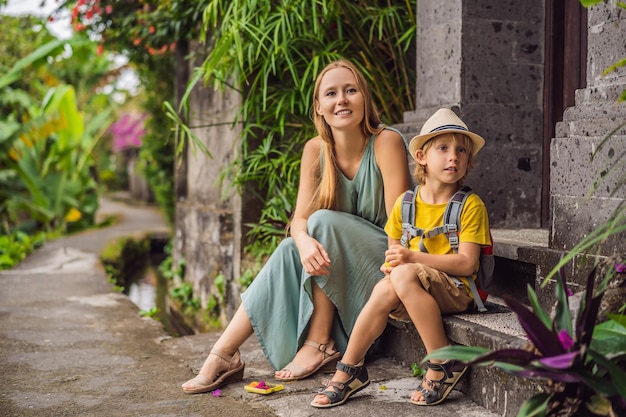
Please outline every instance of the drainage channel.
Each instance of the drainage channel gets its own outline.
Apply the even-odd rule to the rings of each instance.
[[[175,337],[193,334],[193,330],[191,329],[175,315],[171,313],[168,301],[168,283],[166,278],[159,272],[159,266],[167,256],[164,249],[168,241],[162,237],[150,236],[150,249],[149,260],[146,266],[140,274],[129,282],[124,290],[124,292],[134,304],[138,306],[143,315],[147,315],[160,322],[168,334]]]

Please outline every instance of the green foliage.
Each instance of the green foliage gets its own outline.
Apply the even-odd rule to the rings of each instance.
[[[160,104],[164,97],[171,97],[173,89],[171,83],[171,79],[167,82],[168,78],[163,76],[161,82],[156,81],[161,76],[159,71],[154,71],[149,76],[150,80],[145,82],[147,86],[158,84],[154,89],[146,89],[144,94],[146,98],[142,106],[145,111],[152,115],[146,122],[147,132],[143,139],[142,147],[139,152],[139,168],[147,180],[158,205],[163,211],[168,224],[173,225],[175,216],[174,163],[174,143],[169,136],[169,124]]]
[[[238,281],[240,287],[242,291],[246,289],[247,289],[254,279],[254,278],[258,272],[255,272],[250,269],[246,269],[242,275],[240,277]]]
[[[357,1],[287,1],[213,0],[205,4],[202,40],[210,33],[207,58],[188,86],[186,96],[200,78],[218,88],[236,88],[241,92],[243,101],[240,113],[233,124],[241,123],[243,143],[240,157],[221,176],[234,180],[235,187],[254,183],[262,193],[258,197],[265,203],[258,222],[250,225],[252,239],[258,246],[273,249],[280,240],[293,210],[299,174],[300,153],[306,140],[316,134],[309,115],[315,76],[330,61],[342,58],[353,60],[371,81],[374,96],[385,121],[390,124],[401,121],[405,111],[412,109],[414,97],[414,77],[411,47],[415,34],[414,10],[409,2]],[[183,101],[180,111],[185,112],[187,104]]]
[[[167,255],[161,263],[158,268],[158,269],[163,277],[168,280],[177,282],[182,280],[184,276],[185,266],[185,258],[180,258],[176,265],[174,265],[172,253],[172,241],[170,240],[165,247],[164,250]]]
[[[143,317],[148,317],[153,318],[158,320],[160,312],[158,308],[155,306],[153,307],[152,307],[148,310],[140,310],[139,315]]]
[[[103,48],[119,52],[125,51],[132,62],[141,65],[154,62],[151,58],[170,54],[176,47],[176,42],[197,38],[199,31],[199,24],[202,18],[203,3],[195,0],[146,0],[139,2],[123,0],[80,0],[67,2],[60,7],[69,9],[74,17],[73,23],[75,30],[84,31],[92,38],[98,40]]]
[[[425,374],[425,370],[420,367],[417,363],[412,363],[411,366],[412,376],[415,377],[420,377],[424,375]]]
[[[129,66],[140,76],[141,90],[134,104],[150,115],[146,123],[146,133],[140,150],[138,168],[147,181],[157,203],[163,210],[168,224],[173,224],[175,211],[174,166],[175,142],[170,137],[171,126],[163,104],[174,100],[175,50],[185,50],[188,40],[198,36],[203,7],[202,3],[194,0],[178,1],[174,0],[158,1],[129,2],[125,0],[81,0],[65,2],[59,9],[69,9],[75,17],[73,23],[76,30],[83,31],[98,42],[100,51],[122,54],[130,60]]]
[[[47,238],[45,233],[41,232],[31,236],[21,231],[17,231],[10,234],[0,236],[0,270],[8,269],[13,267],[20,263],[27,255],[37,248],[44,244]]]
[[[199,311],[201,307],[198,299],[193,297],[193,287],[188,283],[184,282],[180,285],[175,287],[170,290],[170,296],[175,300],[180,303],[183,308],[184,314],[193,314],[198,311]]]
[[[3,57],[0,65],[12,65],[0,78],[0,217],[3,232],[22,230],[34,234],[43,229],[48,235],[76,231],[93,225],[98,204],[98,189],[94,174],[93,150],[109,121],[112,103],[101,94],[94,93],[94,89],[111,70],[112,61],[96,55],[94,43],[81,35],[67,40],[55,40],[45,29],[45,23],[31,18],[22,19],[2,17],[7,27],[0,35],[9,44],[15,44],[14,35],[26,46],[7,47],[10,53],[22,53],[26,55]]]

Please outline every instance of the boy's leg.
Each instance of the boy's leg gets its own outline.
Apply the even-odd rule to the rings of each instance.
[[[349,339],[346,351],[341,360],[345,364],[354,366],[361,365],[367,351],[376,339],[381,335],[385,328],[387,323],[389,313],[395,309],[399,303],[398,295],[394,291],[389,281],[389,277],[385,277],[380,282],[376,284],[368,301],[359,315]],[[350,375],[344,372],[337,370],[330,381],[343,383],[350,379]],[[318,404],[329,404],[329,399],[324,395],[317,395],[313,401]]]
[[[450,281],[446,274],[420,264],[404,264],[395,268],[390,275],[390,279],[396,293],[400,295],[400,299],[405,307],[421,338],[428,353],[449,345],[449,340],[445,332],[440,304],[445,305],[447,310],[465,311],[472,301],[463,288],[459,288]],[[423,384],[429,385],[429,381],[437,381],[444,377],[444,373],[428,369],[424,377]],[[419,390],[412,393],[411,400],[415,402],[424,401],[423,395]],[[433,363],[441,363],[441,360],[432,360]],[[431,293],[442,300],[438,302]],[[444,311],[448,313],[455,311]]]
[[[408,314],[416,328],[423,342],[428,353],[443,346],[447,346],[449,343],[443,324],[441,311],[437,302],[430,293],[425,290],[420,281],[417,274],[416,268],[418,264],[405,264],[395,267],[390,276],[390,281],[395,291],[399,296]]]

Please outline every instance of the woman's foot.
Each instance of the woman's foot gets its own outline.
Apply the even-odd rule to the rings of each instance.
[[[240,358],[240,354],[238,350],[231,356],[224,353],[218,350],[213,349],[205,361],[198,375],[194,378],[184,383],[182,387],[185,393],[191,394],[209,392],[229,383],[242,380],[244,371],[245,365]]]
[[[320,394],[316,395],[310,405],[317,408],[327,408],[337,406],[343,404],[353,395],[368,386],[370,383],[369,377],[366,369],[362,362],[358,365],[353,366],[344,364],[343,362],[338,362],[336,367],[337,371],[333,376],[332,380],[326,383],[326,388]]]
[[[327,371],[332,372],[341,354],[334,349],[334,343],[332,340],[326,344],[320,344],[306,339],[303,346],[297,353],[293,360],[281,370],[275,372],[275,378],[280,381],[286,382],[304,379],[320,371]]]

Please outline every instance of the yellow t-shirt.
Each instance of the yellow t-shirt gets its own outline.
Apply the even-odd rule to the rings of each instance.
[[[460,220],[460,226],[459,242],[469,242],[478,244],[482,246],[487,246],[491,245],[488,214],[484,203],[475,192],[468,196],[463,207]],[[416,212],[415,226],[428,231],[443,224],[443,217],[447,203],[441,204],[428,204],[421,199],[418,191],[416,198],[415,214]],[[395,239],[401,239],[402,233],[402,200],[405,194],[401,194],[396,201],[384,229],[389,237]],[[445,234],[441,234],[431,238],[424,238],[424,244],[428,252],[432,254],[450,254],[454,253]],[[409,250],[419,251],[419,245],[420,237],[415,237],[409,243]],[[466,280],[462,277],[457,277],[463,281]],[[471,279],[476,279],[474,273]],[[466,289],[471,292],[466,284]]]

